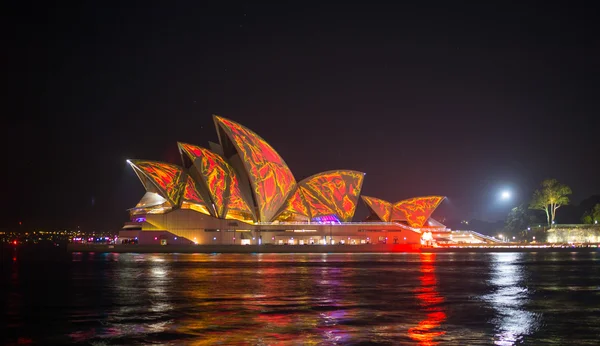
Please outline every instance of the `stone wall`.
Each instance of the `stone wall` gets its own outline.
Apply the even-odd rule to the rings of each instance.
[[[547,242],[552,243],[600,243],[600,226],[592,225],[557,225],[551,228],[546,231]]]

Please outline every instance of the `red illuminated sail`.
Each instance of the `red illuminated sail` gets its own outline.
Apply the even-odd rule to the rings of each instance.
[[[228,196],[232,173],[231,167],[227,164],[223,158],[207,149],[194,145],[183,143],[179,143],[180,148],[189,156],[200,174],[209,192],[217,214],[220,217],[224,217],[226,212],[226,203]]]
[[[296,182],[291,172],[279,154],[263,139],[252,131],[237,123],[215,115],[215,123],[222,128],[233,144],[242,161],[253,190],[254,196],[258,205],[259,221],[271,221],[296,186]]]
[[[393,206],[394,220],[397,216],[403,216],[410,226],[419,228],[423,226],[428,219],[444,198],[441,196],[429,196],[425,197],[418,197],[405,200],[395,203]]]
[[[182,168],[175,165],[153,161],[129,160],[130,164],[152,182],[162,196],[174,205],[179,205],[181,194],[184,187],[185,181],[182,181]]]
[[[245,213],[252,214],[251,209],[243,198],[240,190],[239,185],[238,179],[232,169],[231,171],[232,176],[232,181],[230,190],[229,199],[227,206],[228,211],[235,211]]]
[[[310,217],[310,211],[308,206],[304,199],[300,189],[298,187],[294,192],[288,200],[285,210],[290,212],[294,214],[297,214],[311,218]]]
[[[184,143],[178,143],[179,147],[185,152],[192,161],[192,162],[198,157],[202,156],[203,151],[204,149],[198,146],[190,144]]]
[[[384,200],[372,197],[365,196],[361,196],[361,197],[370,210],[376,214],[381,220],[385,222],[389,222],[391,217],[392,205],[391,203]]]
[[[335,210],[331,208],[327,205],[320,201],[312,192],[300,186],[300,190],[309,208],[311,218],[319,217],[320,216],[324,216],[335,215]]]
[[[188,177],[183,196],[183,203],[182,208],[188,207],[193,210],[200,212],[204,214],[211,215],[211,213],[207,207],[198,190],[195,182],[189,175]]]
[[[189,176],[187,178],[187,182],[185,187],[183,199],[187,201],[199,204],[204,204],[204,202],[200,194],[197,189],[195,181]]]
[[[354,214],[358,198],[362,185],[364,173],[350,170],[336,170],[334,171],[329,171],[316,174],[304,180],[299,183],[303,190],[301,191],[309,191],[312,196],[318,201],[329,209],[333,211],[340,221],[350,221]],[[313,208],[317,208],[316,203],[311,204],[311,213]],[[312,214],[313,218],[317,215]]]
[[[219,217],[225,217],[228,209],[235,211],[252,214],[251,209],[243,198],[241,194],[237,177],[232,167],[219,155],[207,149],[194,145],[183,143],[179,143],[180,149],[189,156],[200,174],[209,192],[213,204]]]

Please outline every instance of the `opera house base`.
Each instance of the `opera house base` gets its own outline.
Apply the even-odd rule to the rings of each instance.
[[[163,245],[117,245],[95,244],[68,244],[67,251],[73,253],[81,252],[92,253],[220,253],[318,253],[326,254],[331,253],[461,253],[496,252],[600,252],[600,247],[554,247],[549,245],[527,246],[506,245],[450,247],[422,247],[417,244],[373,244],[351,245]]]
[[[364,253],[387,252],[414,252],[419,251],[421,245],[409,244],[374,244],[352,245],[217,245],[167,245],[163,246],[159,245],[117,245],[95,244],[68,244],[68,252],[104,252],[127,253]]]

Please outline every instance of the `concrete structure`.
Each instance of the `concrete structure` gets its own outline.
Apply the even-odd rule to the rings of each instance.
[[[434,231],[433,234],[435,240],[436,238],[436,243],[440,245],[478,244],[502,244],[503,242],[499,239],[493,237],[487,236],[477,232],[469,230],[441,230],[439,231]]]
[[[549,243],[574,243],[578,244],[595,243],[600,243],[600,225],[597,224],[593,225],[575,224],[577,225],[563,225],[559,224],[546,230],[546,241]]]
[[[218,116],[213,116],[220,144],[210,143],[211,150],[187,143],[178,143],[183,166],[154,161],[128,160],[147,191],[135,208],[130,209],[131,222],[126,223],[120,234],[121,240],[134,240],[142,244],[260,245],[264,244],[289,245],[346,244],[350,245],[369,244],[419,244],[423,233],[447,230],[444,225],[430,217],[445,197],[439,196],[418,197],[391,203],[374,197],[362,196],[363,201],[371,212],[370,221],[352,222],[360,194],[365,174],[351,170],[332,170],[315,174],[298,182],[284,161],[270,145],[254,132],[235,122]]]

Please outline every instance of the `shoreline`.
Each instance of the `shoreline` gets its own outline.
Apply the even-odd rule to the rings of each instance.
[[[484,246],[473,246],[425,248],[412,244],[380,244],[358,245],[164,245],[117,245],[95,244],[67,244],[67,252],[72,253],[80,252],[85,253],[205,253],[236,253],[240,254],[261,253],[315,253],[319,254],[328,253],[476,253],[509,252],[600,252],[600,247],[562,247],[519,245]]]

